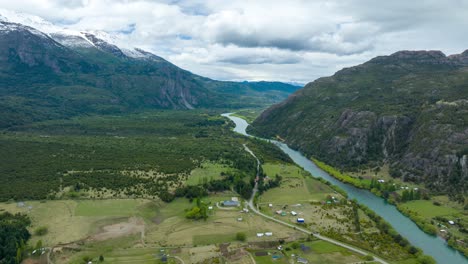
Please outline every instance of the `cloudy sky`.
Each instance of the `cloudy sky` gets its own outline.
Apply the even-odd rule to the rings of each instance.
[[[290,82],[306,83],[320,77],[330,75],[342,68],[361,63],[375,56],[389,54],[402,49],[422,50],[436,49],[448,54],[460,53],[468,48],[468,0],[422,1],[395,0],[389,1],[357,0],[325,1],[318,0],[302,1],[287,0],[283,1],[267,0],[246,1],[224,0],[169,0],[163,1],[137,0],[0,0],[0,7],[7,9],[38,15],[54,23],[81,30],[102,30],[118,34],[127,44],[151,51],[181,67],[201,75],[222,80],[274,80]]]

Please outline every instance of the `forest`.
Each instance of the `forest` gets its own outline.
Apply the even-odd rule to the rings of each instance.
[[[181,183],[188,173],[206,160],[224,164],[235,169],[238,173],[224,178],[229,182],[212,182],[200,187],[206,191],[229,188],[233,186],[246,196],[251,189],[243,184],[250,181],[238,180],[255,175],[255,160],[244,151],[242,144],[248,143],[262,160],[289,160],[285,154],[264,142],[239,136],[230,131],[233,125],[214,111],[157,111],[121,116],[91,116],[62,120],[40,122],[8,129],[0,132],[1,163],[0,170],[4,183],[0,187],[0,200],[55,199],[64,188],[69,187],[76,192],[85,189],[104,190],[114,190],[129,196],[159,197],[168,202],[185,190]],[[148,176],[150,171],[156,171],[158,175]],[[175,193],[178,188],[182,189]]]

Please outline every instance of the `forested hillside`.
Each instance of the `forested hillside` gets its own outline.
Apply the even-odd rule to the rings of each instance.
[[[29,123],[35,121],[59,118],[66,118],[82,114],[118,114],[151,109],[235,108],[264,106],[284,99],[299,87],[287,84],[271,82],[221,82],[202,77],[182,69],[155,55],[139,49],[131,51],[122,49],[91,34],[87,33],[80,37],[55,34],[46,34],[30,27],[0,20],[0,112],[0,128]]]
[[[434,191],[446,193],[462,201],[468,187],[468,50],[458,55],[446,56],[440,51],[402,51],[388,56],[377,57],[361,65],[344,69],[329,77],[321,78],[307,85],[285,101],[269,108],[255,121],[250,129],[255,134],[270,137],[278,136],[294,147],[304,152],[341,169],[350,171],[371,167],[378,167],[388,164],[393,177],[424,183]]]

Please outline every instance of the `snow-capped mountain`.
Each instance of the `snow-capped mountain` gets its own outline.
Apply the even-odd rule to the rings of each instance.
[[[56,25],[38,16],[28,14],[4,9],[0,9],[0,31],[17,30],[20,28],[30,31],[32,33],[47,36],[53,39],[64,46],[71,48],[81,47],[82,48],[94,48],[94,47],[118,56],[145,59],[159,60],[162,59],[150,53],[146,52],[134,47],[129,46],[117,35],[110,34],[103,31],[98,31],[76,30]]]

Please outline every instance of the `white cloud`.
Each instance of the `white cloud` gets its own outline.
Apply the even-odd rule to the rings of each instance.
[[[237,80],[273,80],[307,82],[325,75],[331,75],[342,67],[358,64],[378,55],[382,55],[405,49],[440,49],[447,53],[458,53],[467,48],[468,35],[462,33],[468,26],[468,0],[438,1],[434,0],[414,1],[397,0],[384,2],[367,0],[329,1],[270,1],[164,0],[159,1],[141,0],[26,0],[20,1],[0,0],[0,7],[33,14],[75,29],[103,30],[121,34],[121,38],[130,45],[147,49],[195,73],[216,79]]]

